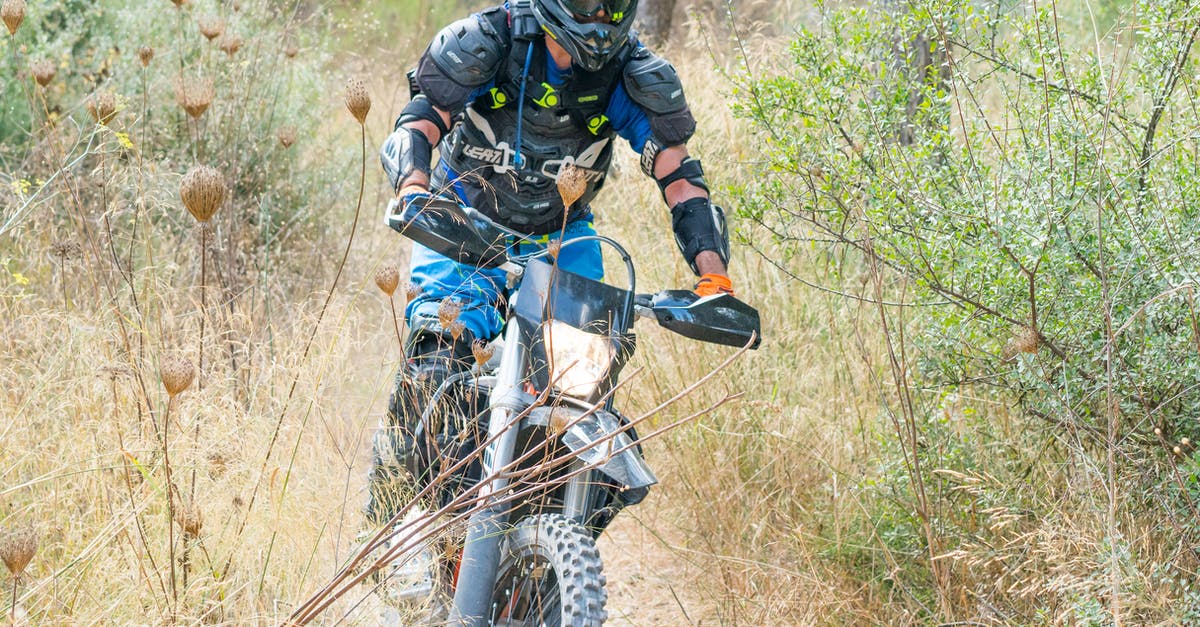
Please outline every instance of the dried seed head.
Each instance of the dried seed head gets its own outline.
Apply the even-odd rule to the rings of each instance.
[[[482,368],[494,355],[494,349],[485,341],[481,339],[477,339],[471,344],[472,351],[477,364]]]
[[[227,189],[222,176],[216,169],[208,166],[198,166],[191,169],[183,178],[180,188],[180,194],[184,205],[197,221],[206,222],[213,216],[220,207],[225,197]]]
[[[1154,430],[1154,432],[1156,436],[1160,436],[1162,435],[1162,431],[1161,428],[1156,427]]]
[[[28,527],[0,534],[0,558],[14,577],[21,575],[37,552],[38,546],[38,535],[35,529]]]
[[[198,118],[207,110],[215,95],[215,91],[212,78],[207,77],[200,77],[193,80],[180,80],[176,82],[175,91],[177,101],[192,118]]]
[[[554,407],[551,411],[549,421],[549,430],[552,435],[558,435],[565,432],[573,417],[570,411],[560,407]]]
[[[44,87],[50,83],[56,75],[58,69],[52,60],[46,59],[41,59],[31,64],[31,71],[38,85]]]
[[[354,77],[347,81],[345,101],[348,109],[360,124],[364,123],[371,106],[371,101],[365,83],[360,79]]]
[[[387,265],[380,268],[375,275],[374,279],[377,286],[390,297],[394,294],[399,284],[399,271],[397,267],[393,265]]]
[[[175,510],[175,522],[182,528],[185,538],[198,538],[203,525],[203,515],[200,509],[194,505],[190,504],[183,504]]]
[[[1010,361],[1014,359],[1021,353],[1036,353],[1040,344],[1040,338],[1036,330],[1030,327],[1018,327],[1014,331],[1012,336],[1002,349],[1001,357],[1003,361]]]
[[[461,305],[450,298],[445,298],[440,302],[437,312],[439,321],[443,329],[449,329],[452,323],[456,321],[461,313]]]
[[[147,46],[143,46],[138,51],[138,57],[143,67],[148,67],[154,56],[154,48]]]
[[[1011,341],[1015,350],[1022,353],[1037,353],[1040,342],[1039,333],[1031,327],[1022,327],[1015,332]]]
[[[106,125],[115,117],[116,111],[116,98],[111,92],[103,92],[92,94],[88,99],[86,105],[87,110],[95,122],[102,125]]]
[[[13,36],[25,18],[25,0],[4,0],[3,4],[0,8],[0,15],[10,34]]]
[[[1173,449],[1174,454],[1178,455],[1182,455],[1182,452],[1181,447],[1177,446],[1176,445]]]
[[[225,27],[225,20],[218,16],[210,14],[197,16],[197,23],[200,31],[203,36],[210,41],[221,35],[224,31]]]
[[[222,476],[228,467],[229,459],[229,455],[223,450],[216,450],[208,453],[206,456],[211,472],[212,476]]]
[[[1186,447],[1186,446],[1190,446],[1191,443],[1189,438],[1186,437],[1182,437],[1180,441],[1181,444]]]
[[[586,175],[583,169],[570,164],[559,169],[557,181],[557,187],[565,207],[570,207],[586,192],[587,182]]]
[[[296,128],[293,126],[285,126],[277,130],[277,138],[279,142],[285,149],[288,148],[296,142]]]
[[[81,248],[78,243],[71,241],[57,241],[51,244],[50,254],[61,262],[65,262],[80,257],[81,253]]]
[[[174,397],[189,387],[193,380],[195,371],[192,363],[181,355],[171,354],[163,357],[160,363],[160,376],[163,384],[170,397]]]
[[[298,54],[299,50],[298,46],[293,42],[289,42],[284,45],[282,50],[284,55],[288,58],[294,58]]]
[[[421,292],[421,288],[416,284],[408,280],[403,287],[406,301],[406,305],[418,297]]]
[[[453,340],[458,341],[466,330],[465,324],[459,320],[455,320],[446,328],[450,333]]]
[[[220,49],[230,57],[231,57],[242,47],[243,43],[242,38],[232,33],[226,33],[222,38],[219,44]]]
[[[549,255],[553,258],[557,258],[561,250],[562,246],[562,240],[552,240],[547,243],[546,249]]]

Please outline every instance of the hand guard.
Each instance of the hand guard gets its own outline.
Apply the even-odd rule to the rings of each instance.
[[[698,197],[681,202],[672,208],[672,226],[676,242],[685,260],[696,275],[701,275],[695,263],[695,258],[701,251],[710,250],[716,252],[727,267],[729,262],[729,242],[727,226],[723,210],[708,198]]]
[[[385,216],[385,224],[398,232],[403,232],[404,216],[413,207],[423,208],[435,196],[427,191],[419,191],[407,193],[393,200],[388,206],[388,210]]]

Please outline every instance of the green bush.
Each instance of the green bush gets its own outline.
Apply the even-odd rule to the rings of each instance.
[[[1171,546],[1170,568],[1193,572],[1196,525],[1163,525],[1195,514],[1195,489],[1180,489],[1200,426],[1200,322],[1195,303],[1200,191],[1200,113],[1194,88],[1200,20],[1187,2],[1141,1],[1127,8],[1105,5],[1112,28],[1099,31],[1085,6],[944,0],[932,3],[890,3],[866,8],[819,2],[814,22],[793,38],[786,61],[766,75],[749,75],[738,87],[738,111],[763,139],[764,179],[741,194],[741,217],[765,229],[791,252],[855,253],[859,272],[878,278],[882,289],[863,288],[862,297],[906,302],[886,309],[892,343],[916,352],[896,365],[916,398],[896,430],[900,451],[916,451],[915,464],[901,467],[900,508],[927,523],[920,540],[948,553],[1005,536],[976,530],[988,515],[963,515],[951,482],[938,481],[930,470],[987,471],[1000,480],[995,507],[1035,508],[1036,516],[1019,515],[1017,526],[1028,530],[1089,520],[1090,546],[1063,555],[1087,553],[1102,566],[1079,587],[1094,598],[1116,587],[1133,596],[1134,615],[1156,605],[1136,582],[1154,577],[1149,555]],[[993,434],[986,415],[974,421],[980,437],[999,437],[991,451],[938,428],[939,395],[962,390],[1019,403],[1025,416],[1019,434]],[[1047,607],[999,586],[988,591],[987,601],[1027,617]],[[1082,479],[1110,491],[1099,495],[1055,482]],[[1023,493],[1002,493],[1031,475],[1044,481]],[[1085,612],[1120,610],[1110,594]],[[937,584],[947,593],[957,575],[947,570]],[[1038,562],[1029,571],[1045,578],[1053,565]],[[1045,595],[1071,597],[1046,582]],[[922,485],[930,488],[928,508],[922,511]],[[957,445],[975,453],[945,457]],[[1114,501],[1114,516],[1095,502]]]
[[[222,172],[230,189],[229,199],[213,225],[217,241],[222,243],[222,273],[230,283],[244,283],[273,255],[290,253],[280,242],[293,242],[294,250],[312,254],[309,242],[322,237],[316,225],[356,181],[340,167],[358,159],[346,141],[335,151],[322,133],[327,128],[330,54],[319,44],[331,25],[321,12],[302,14],[292,5],[261,0],[227,4],[204,0],[177,5],[165,1],[148,11],[146,3],[118,0],[95,2],[63,1],[31,4],[25,21],[14,37],[5,39],[6,49],[0,67],[10,79],[3,84],[5,115],[0,127],[0,163],[4,163],[4,182],[17,198],[9,202],[23,208],[5,229],[48,225],[70,233],[74,206],[93,208],[107,201],[112,237],[124,241],[136,236],[136,220],[143,217],[179,237],[190,224],[178,203],[178,178],[194,164],[212,165]],[[198,119],[187,115],[179,102],[181,91],[211,80],[212,102]],[[105,126],[94,124],[85,104],[94,94],[114,93],[119,113]],[[54,62],[59,72],[44,88],[36,86],[28,68],[43,58]],[[202,36],[199,25],[206,20],[224,26],[213,40]],[[80,175],[104,180],[103,196],[92,185],[76,185]],[[144,68],[139,53],[148,46],[154,53]],[[85,223],[95,219],[97,214],[82,216]],[[74,190],[63,195],[63,184]]]

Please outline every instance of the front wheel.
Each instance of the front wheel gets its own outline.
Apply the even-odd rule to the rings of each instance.
[[[558,514],[543,514],[523,518],[506,538],[492,600],[492,624],[513,627],[521,626],[534,627],[599,627],[607,618],[605,607],[607,595],[599,552],[591,535],[582,526]]]

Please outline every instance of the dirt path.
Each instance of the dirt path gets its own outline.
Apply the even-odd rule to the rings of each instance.
[[[689,586],[699,567],[673,548],[673,526],[661,516],[656,501],[652,500],[623,512],[600,539],[599,545],[608,582],[609,597],[608,601],[609,625],[628,626],[667,626],[713,624],[711,605],[698,591]]]

